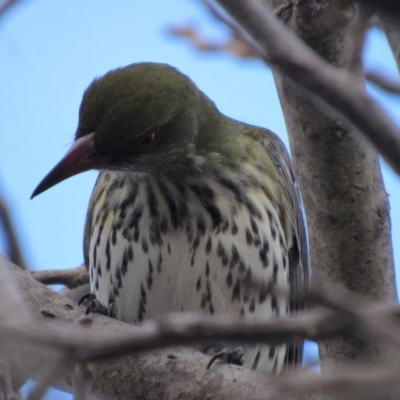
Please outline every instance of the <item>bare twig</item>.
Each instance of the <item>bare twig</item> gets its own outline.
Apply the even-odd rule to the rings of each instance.
[[[336,288],[335,289],[324,287],[323,291],[312,290],[309,294],[312,299],[318,303],[337,311],[341,313],[348,318],[352,319],[355,329],[353,333],[371,332],[370,334],[376,335],[387,342],[389,341],[400,348],[400,338],[397,333],[400,327],[400,307],[396,304],[388,305],[370,301],[366,299],[361,299],[346,291]],[[373,316],[364,313],[366,309],[374,309],[377,313]]]
[[[187,25],[188,26],[174,27],[169,28],[168,32],[174,36],[186,39],[197,49],[203,52],[210,52],[227,53],[232,54],[240,58],[251,58],[258,57],[258,53],[255,53],[253,49],[249,47],[247,43],[243,41],[242,37],[235,34],[227,41],[220,43],[208,40],[203,37],[195,26]]]
[[[61,270],[31,271],[33,278],[46,285],[59,284],[64,285],[70,289],[76,288],[89,282],[89,277],[85,265],[82,265],[73,269]]]
[[[207,0],[203,0],[203,2],[208,8],[216,19],[227,25],[231,31],[231,36],[228,40],[221,43],[205,39],[200,33],[196,26],[192,25],[169,27],[168,32],[173,35],[179,37],[189,40],[198,50],[205,52],[216,52],[232,54],[242,59],[249,58],[257,58],[261,57],[263,53],[254,42],[234,21],[230,19],[219,10],[212,1]]]
[[[340,399],[346,398],[353,399],[375,399],[380,397],[383,393],[392,391],[398,384],[398,378],[400,371],[397,367],[389,368],[386,366],[374,366],[370,368],[360,365],[353,366],[349,369],[343,370],[334,374],[318,375],[315,374],[303,375],[301,380],[297,376],[289,377],[279,377],[276,381],[278,392],[282,393],[304,391],[313,393],[322,389],[326,393],[336,393],[341,392]],[[342,395],[347,394],[347,396]]]
[[[223,23],[230,28],[233,34],[234,38],[242,43],[242,46],[247,48],[247,51],[244,53],[252,57],[258,57],[262,56],[262,51],[258,46],[233,20],[229,18],[218,9],[213,1],[207,0],[203,0],[203,2],[209,9],[215,18]],[[239,56],[241,54],[236,54]]]
[[[382,89],[394,94],[400,94],[400,82],[395,81],[376,71],[368,70],[370,71],[366,71],[365,76],[366,80],[376,85]]]

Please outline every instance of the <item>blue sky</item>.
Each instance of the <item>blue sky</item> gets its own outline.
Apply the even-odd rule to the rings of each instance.
[[[165,32],[168,26],[184,23],[196,23],[207,37],[224,39],[227,35],[226,28],[214,22],[198,0],[103,1],[93,0],[69,0],[64,2],[51,0],[21,1],[0,23],[0,180],[1,194],[7,197],[31,267],[37,269],[70,268],[82,264],[82,235],[87,204],[97,173],[93,172],[82,174],[66,181],[31,201],[30,196],[37,184],[62,156],[72,142],[77,123],[78,109],[83,91],[93,78],[117,67],[140,61],[164,62],[175,66],[191,77],[225,114],[248,123],[264,126],[276,132],[287,143],[286,132],[282,113],[270,70],[257,60],[239,60],[229,56],[199,53],[186,42],[171,37]],[[396,79],[397,72],[385,39],[379,31],[374,31],[369,37],[366,52],[366,62],[369,67],[380,68]],[[383,164],[386,189],[390,196],[395,257],[399,265],[400,215],[400,180]],[[396,121],[400,120],[400,98],[372,88],[372,93],[377,96]]]

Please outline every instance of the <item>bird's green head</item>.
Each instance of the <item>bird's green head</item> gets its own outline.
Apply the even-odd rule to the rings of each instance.
[[[139,172],[164,171],[168,170],[178,172],[188,166],[196,152],[202,153],[201,147],[207,145],[203,135],[209,136],[219,122],[221,116],[214,105],[194,84],[190,79],[169,65],[152,63],[139,63],[111,71],[102,77],[94,80],[84,93],[79,113],[79,121],[74,144],[66,155],[44,179],[35,190],[32,197],[44,191],[65,179],[78,173],[91,169],[129,170]]]
[[[168,159],[169,152],[181,149],[184,154],[197,132],[198,124],[199,91],[189,78],[168,65],[151,63],[141,63],[132,65],[109,72],[101,78],[94,81],[84,93],[79,114],[79,123],[76,135],[76,140],[94,132],[94,144],[97,151],[103,156],[110,158],[110,162],[118,169],[120,163],[128,165],[132,162],[143,168],[143,156],[151,154],[153,161],[158,154]]]

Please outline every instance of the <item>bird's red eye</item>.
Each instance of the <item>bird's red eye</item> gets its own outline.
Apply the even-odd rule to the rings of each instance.
[[[146,147],[147,147],[154,143],[156,138],[156,133],[154,132],[152,132],[147,134],[138,141],[138,146],[143,148]]]

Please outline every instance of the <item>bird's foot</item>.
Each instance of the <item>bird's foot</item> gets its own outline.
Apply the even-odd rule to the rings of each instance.
[[[207,346],[204,352],[206,353],[212,348],[216,354],[213,356],[207,366],[207,370],[217,361],[224,362],[228,364],[233,364],[241,366],[245,365],[244,364],[244,352],[243,348],[239,346],[232,350],[228,349],[225,344],[221,343],[222,344],[214,344]]]
[[[108,307],[104,306],[96,297],[95,293],[88,293],[83,295],[77,304],[80,305],[85,301],[87,302],[87,306],[85,314],[87,315],[91,313],[96,313],[108,316],[108,317],[115,318],[117,317],[117,307],[115,302],[110,302]]]

